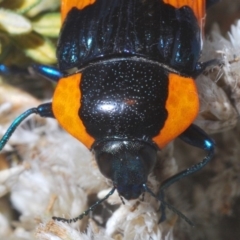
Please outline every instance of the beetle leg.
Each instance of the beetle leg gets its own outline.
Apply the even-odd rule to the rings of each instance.
[[[37,109],[38,112],[36,113],[42,117],[46,117],[55,118],[55,117],[52,110],[52,104],[50,101],[49,103],[45,103],[38,106]]]
[[[58,82],[59,79],[63,77],[63,74],[56,68],[45,65],[39,65],[35,64],[30,67],[33,71],[44,78],[54,82]],[[0,64],[0,75],[8,75],[12,73],[26,73],[27,75],[28,71],[25,69],[23,69],[15,67],[8,67],[5,65],[4,64]]]
[[[217,66],[221,67],[225,64],[224,63],[221,59],[214,59],[204,62],[200,62],[197,64],[195,69],[192,75],[193,78],[195,78],[199,75],[204,72],[207,67],[213,66]]]
[[[141,185],[143,186],[144,190],[154,197],[155,198],[160,201],[161,201],[161,203],[160,210],[164,210],[163,211],[162,215],[159,221],[159,224],[162,220],[163,222],[166,218],[165,215],[165,211],[166,207],[172,211],[176,214],[181,218],[187,222],[190,226],[194,226],[194,223],[189,219],[182,213],[175,208],[175,207],[168,203],[163,200],[163,195],[159,197],[160,196],[155,195],[151,190],[151,189],[148,188],[146,184]]]
[[[215,145],[212,139],[200,128],[193,124],[179,136],[181,140],[191,145],[207,151],[207,154],[202,161],[184,170],[169,178],[163,182],[160,188],[160,192],[161,192],[175,182],[192,174],[200,170],[212,159],[214,152],[214,145]]]
[[[2,75],[6,75],[10,74],[10,70],[6,65],[2,64],[0,64],[0,74]]]
[[[29,73],[26,69],[15,66],[7,66],[3,64],[0,64],[0,75],[5,76],[10,76],[16,74],[29,74]]]
[[[206,7],[207,9],[213,5],[220,1],[221,0],[207,0],[206,3]]]
[[[33,108],[29,109],[16,118],[7,130],[6,132],[0,140],[0,151],[2,150],[5,145],[8,141],[11,136],[22,121],[26,119],[29,115],[33,114],[37,114],[41,116],[42,117],[54,117],[52,110],[52,103],[46,103],[40,105],[36,108]]]
[[[164,199],[164,190],[171,185],[176,182],[200,170],[212,159],[214,152],[214,143],[212,139],[200,128],[193,124],[179,136],[181,140],[191,145],[207,151],[207,154],[202,161],[182,171],[167,179],[162,183],[160,188],[159,191],[159,200]],[[165,208],[164,206],[159,209],[163,210],[162,215],[160,221],[164,220],[165,212]]]
[[[39,75],[49,80],[54,82],[58,82],[60,78],[64,77],[63,76],[61,72],[56,68],[44,65],[36,65],[36,64],[32,66],[33,71],[37,73]]]
[[[159,220],[159,223],[164,222],[166,219],[166,206],[161,202],[159,209],[160,213],[161,211],[161,216]],[[164,191],[160,191],[159,194],[159,199],[162,199],[163,201],[164,197]]]

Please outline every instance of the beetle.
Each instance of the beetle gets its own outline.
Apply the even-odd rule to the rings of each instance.
[[[58,69],[46,66],[35,66],[36,71],[57,83],[52,102],[28,110],[15,119],[0,141],[0,150],[3,148],[18,125],[28,116],[34,113],[44,117],[54,117],[64,129],[80,141],[94,153],[99,169],[104,176],[112,180],[113,188],[105,197],[97,202],[81,215],[72,219],[52,217],[57,220],[70,222],[81,219],[117,190],[120,196],[128,200],[137,198],[146,191],[160,201],[163,207],[168,207],[191,224],[190,220],[169,204],[164,201],[163,194],[164,190],[175,182],[200,170],[212,159],[214,152],[214,142],[207,134],[193,123],[199,111],[199,99],[194,79],[208,66],[217,63],[215,59],[204,63],[199,62],[202,46],[202,29],[206,8],[218,1],[214,0],[112,0],[62,0],[62,17],[64,21],[61,31],[57,48]],[[206,155],[202,161],[164,181],[156,196],[146,185],[148,176],[157,161],[157,152],[177,137],[189,144],[206,151]]]

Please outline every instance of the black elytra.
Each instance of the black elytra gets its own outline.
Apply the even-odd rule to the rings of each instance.
[[[146,1],[138,0],[119,0],[115,1],[103,0],[98,0],[93,4],[88,6],[82,10],[74,8],[69,12],[60,34],[59,42],[57,52],[59,67],[61,71],[68,71],[73,68],[82,69],[90,64],[104,60],[118,58],[122,58],[139,57],[165,64],[166,66],[171,67],[182,74],[188,75],[195,71],[196,66],[199,59],[201,48],[201,35],[197,20],[192,10],[187,6],[177,9],[170,5],[166,4],[159,0],[150,0]]]

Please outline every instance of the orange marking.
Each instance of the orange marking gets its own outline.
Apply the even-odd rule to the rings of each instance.
[[[87,146],[89,149],[95,140],[87,133],[85,127],[78,114],[81,104],[80,102],[81,98],[80,84],[81,80],[81,73],[75,74],[71,76],[60,79],[56,87],[53,98],[52,105],[54,115],[58,121],[61,126],[69,133],[80,141],[86,146]]]
[[[61,9],[62,21],[64,21],[69,11],[74,7],[79,8],[77,9],[82,9],[87,6],[94,3],[97,0],[62,0],[61,5]]]
[[[184,6],[189,6],[193,11],[198,21],[199,25],[202,31],[204,25],[204,21],[206,13],[206,0],[163,0],[164,3],[169,4],[175,7],[176,8],[180,8]]]
[[[177,137],[188,128],[198,115],[199,109],[199,99],[197,90],[195,82],[192,78],[188,78],[182,77],[176,74],[170,73],[169,77],[168,96],[166,104],[166,108],[168,112],[168,117],[162,130],[161,130],[159,135],[153,138],[153,142],[154,140],[161,149],[169,142]]]

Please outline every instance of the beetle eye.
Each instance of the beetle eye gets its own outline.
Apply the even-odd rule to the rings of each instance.
[[[107,178],[111,179],[112,177],[112,162],[114,155],[109,153],[103,152],[97,154],[95,151],[95,157],[99,168],[102,174]]]

